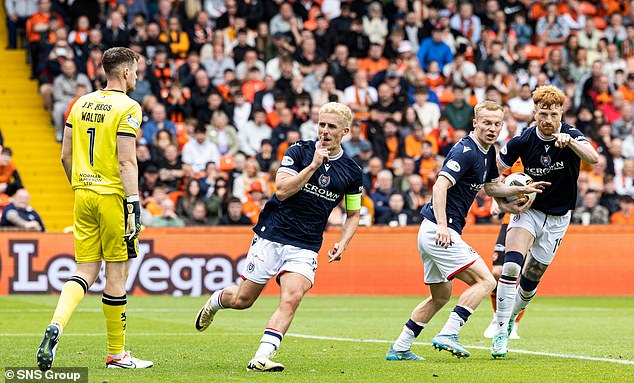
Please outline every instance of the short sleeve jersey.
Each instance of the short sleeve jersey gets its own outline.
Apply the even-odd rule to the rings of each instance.
[[[461,234],[466,221],[465,219],[476,195],[485,183],[497,182],[499,178],[495,157],[495,149],[484,149],[477,141],[471,134],[463,138],[451,149],[444,162],[439,174],[449,179],[453,185],[447,190],[446,205],[447,225]],[[433,209],[433,197],[432,200],[423,207],[420,212],[425,218],[437,224]]]
[[[307,183],[295,194],[282,201],[274,194],[266,204],[260,214],[257,224],[253,229],[256,234],[271,241],[294,246],[318,252],[323,240],[323,232],[326,227],[328,218],[334,208],[339,205],[345,195],[361,194],[362,190],[362,171],[355,161],[341,150],[339,154],[323,164],[315,171]],[[315,141],[299,141],[287,149],[282,159],[278,172],[283,172],[293,175],[297,174],[312,163],[315,150]]]
[[[118,194],[125,197],[122,183],[120,179],[117,146],[117,136],[136,137],[142,120],[142,113],[140,105],[121,91],[109,90],[99,90],[84,96],[77,100],[70,112],[65,126],[72,129],[72,189],[89,189],[101,194]]]
[[[575,208],[577,192],[577,180],[580,168],[580,158],[570,147],[560,148],[555,147],[555,138],[547,139],[534,126],[524,130],[522,134],[511,139],[498,155],[498,161],[506,168],[510,167],[520,157],[524,167],[524,172],[536,181],[546,181],[551,183],[550,187],[545,188],[542,193],[538,194],[531,208],[547,214],[560,216]],[[588,142],[585,137],[579,130],[563,121],[559,132],[569,134],[573,140]]]

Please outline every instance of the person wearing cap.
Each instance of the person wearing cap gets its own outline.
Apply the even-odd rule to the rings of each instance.
[[[453,62],[453,54],[450,47],[442,40],[442,35],[443,27],[439,23],[434,26],[432,32],[432,36],[424,39],[419,48],[417,56],[422,69],[427,72],[429,62],[434,61],[438,62],[442,70],[446,64]]]
[[[248,191],[248,196],[247,201],[243,203],[242,208],[243,214],[247,216],[251,221],[253,225],[257,224],[259,214],[266,202],[263,198],[263,188],[262,183],[257,181],[253,181],[250,185]]]

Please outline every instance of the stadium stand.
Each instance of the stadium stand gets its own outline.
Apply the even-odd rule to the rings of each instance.
[[[634,11],[628,2],[591,3],[584,1],[539,2],[535,1],[362,1],[300,0],[290,1],[206,0],[6,1],[8,49],[20,48],[16,41],[26,41],[25,54],[4,50],[0,68],[3,77],[0,120],[7,143],[13,148],[24,179],[49,228],[56,229],[70,223],[70,194],[59,166],[54,127],[49,127],[29,76],[37,80],[52,125],[58,129],[69,104],[80,95],[105,84],[99,56],[108,47],[125,45],[141,54],[138,87],[132,95],[144,108],[143,134],[138,137],[144,216],[163,217],[159,224],[215,225],[227,216],[228,201],[241,200],[246,217],[252,219],[261,203],[250,196],[268,198],[274,191],[275,163],[295,140],[316,138],[315,107],[331,99],[347,103],[355,113],[355,127],[344,147],[365,171],[364,224],[416,224],[416,209],[430,199],[430,191],[442,161],[453,144],[470,132],[473,105],[488,98],[507,106],[505,125],[499,140],[500,146],[530,124],[532,105],[529,94],[538,85],[553,84],[568,94],[565,119],[589,137],[602,155],[598,165],[582,165],[575,222],[585,223],[631,222],[634,191]],[[490,214],[490,199],[483,195],[475,200],[469,220],[477,224],[500,222]],[[197,196],[190,195],[192,179],[200,185]],[[235,208],[230,221],[244,220]],[[24,57],[30,61],[31,72],[23,65]],[[399,221],[397,211],[406,212]]]

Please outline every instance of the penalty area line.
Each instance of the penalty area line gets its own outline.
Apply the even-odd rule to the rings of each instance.
[[[580,355],[544,352],[516,349],[509,349],[510,352],[532,355],[546,356],[569,359],[574,359],[612,363],[628,365],[634,365],[634,360],[607,358],[603,358]],[[325,340],[348,342],[373,343],[392,344],[394,341],[375,339],[363,339],[349,338],[333,337],[299,334],[289,333],[285,336],[308,339]],[[466,348],[469,348],[483,350],[490,350],[490,347],[478,346],[468,346],[467,344]],[[414,342],[414,344],[430,346],[432,343],[418,342]]]

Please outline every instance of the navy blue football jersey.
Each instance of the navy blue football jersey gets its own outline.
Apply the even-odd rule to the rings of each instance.
[[[495,157],[495,149],[486,150],[479,144],[473,136],[469,135],[463,138],[451,149],[446,158],[439,174],[448,178],[453,185],[447,190],[446,205],[447,225],[461,234],[465,223],[465,219],[476,195],[485,183],[496,182],[499,177]],[[432,222],[437,223],[433,211],[433,199],[421,209],[420,213]]]
[[[300,191],[283,201],[279,200],[275,194],[266,203],[259,216],[258,222],[252,230],[259,236],[271,241],[294,246],[318,252],[323,240],[323,232],[326,227],[328,218],[333,209],[340,203],[345,195],[360,194],[362,190],[362,171],[355,161],[342,151],[337,155],[318,168]],[[310,165],[313,159],[316,141],[299,141],[287,149],[281,162],[278,172],[284,172],[295,175]]]
[[[555,138],[546,139],[538,132],[536,125],[523,131],[521,135],[511,139],[498,155],[498,161],[507,168],[511,166],[520,157],[524,168],[524,172],[536,181],[548,181],[552,185],[544,189],[542,193],[538,194],[531,208],[547,214],[560,216],[575,208],[577,193],[577,180],[580,168],[580,157],[569,147],[561,148],[555,147]],[[579,141],[587,141],[583,133],[563,121],[559,133],[568,133],[572,139]]]

